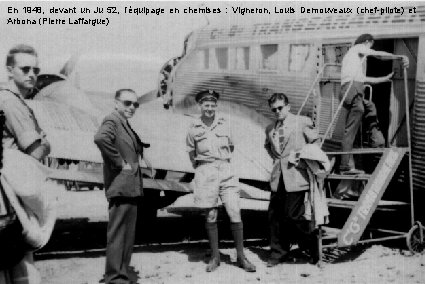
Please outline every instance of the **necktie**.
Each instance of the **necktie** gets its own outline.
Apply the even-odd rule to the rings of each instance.
[[[278,127],[279,140],[280,152],[282,152],[284,148],[284,134],[283,123],[281,122]]]

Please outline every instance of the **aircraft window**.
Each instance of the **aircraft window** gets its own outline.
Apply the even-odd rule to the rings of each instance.
[[[250,52],[250,51],[249,47],[237,47],[235,51],[235,57],[234,64],[233,68],[236,70],[249,70]]]
[[[335,44],[323,45],[323,50],[322,48],[324,64],[330,63],[337,64],[341,64],[343,59],[343,57],[351,46],[351,44],[349,43],[345,43],[341,44]],[[340,67],[336,66],[328,66],[324,72],[324,76],[335,77],[339,77],[340,75]]]
[[[294,72],[298,72],[303,71],[309,58],[311,45],[309,44],[290,44],[289,63],[289,71]]]
[[[203,49],[203,53],[204,57],[203,55],[204,59],[203,57],[204,65],[204,69],[208,69],[209,67],[209,49],[205,49],[204,51]]]
[[[262,60],[261,65],[261,69],[270,70],[277,70],[277,68],[278,44],[266,44],[261,46]]]
[[[215,51],[217,60],[218,68],[221,69],[227,69],[228,67],[228,48],[216,48]]]
[[[197,52],[197,55],[198,69],[203,70],[207,70],[212,67],[210,63],[210,54],[209,49],[202,49]]]
[[[350,43],[347,43],[343,44],[336,44],[324,45],[323,47],[324,63],[341,63],[343,59],[343,57],[346,53],[350,47],[351,45]]]

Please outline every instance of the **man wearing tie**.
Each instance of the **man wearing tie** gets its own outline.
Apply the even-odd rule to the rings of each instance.
[[[292,152],[299,150],[306,144],[319,141],[318,133],[314,130],[312,122],[310,118],[303,116],[297,116],[290,113],[290,108],[288,97],[282,93],[274,93],[268,100],[269,106],[276,117],[276,121],[267,127],[265,147],[274,160],[270,183],[271,189],[271,194],[268,214],[270,229],[270,241],[271,253],[267,265],[269,267],[275,266],[281,262],[289,251],[292,243],[299,242],[307,245],[311,255],[311,261],[317,262],[317,255],[316,240],[312,232],[312,223],[304,218],[305,208],[305,195],[309,189],[309,182],[307,170],[289,163],[289,157]]]
[[[127,283],[134,283],[131,279],[134,275],[129,267],[134,243],[138,203],[143,195],[142,175],[139,166],[139,156],[143,156],[143,148],[149,145],[142,143],[138,136],[129,125],[128,119],[132,117],[139,105],[135,91],[129,89],[121,89],[115,93],[115,110],[104,118],[103,122],[95,136],[94,141],[100,150],[104,161],[103,171],[106,197],[109,203],[109,220],[107,230],[107,238],[105,280],[106,284]]]

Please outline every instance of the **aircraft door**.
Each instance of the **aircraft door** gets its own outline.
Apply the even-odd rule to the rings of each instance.
[[[404,78],[403,67],[400,61],[394,61],[391,63],[393,64],[392,69],[394,73],[393,83],[393,87],[391,92],[389,110],[389,122],[388,141],[393,146],[408,146],[407,142],[405,122],[405,109]],[[411,112],[414,99],[416,80],[418,45],[418,38],[406,38],[404,39],[394,39],[394,50],[392,52],[397,55],[405,55],[409,58],[410,64],[409,68],[407,70],[408,88],[410,112]]]
[[[317,103],[317,124],[320,134],[324,135],[328,127],[337,111],[339,103],[340,83],[340,75],[341,67],[340,65],[344,56],[351,46],[350,42],[343,43],[323,44],[322,47],[322,67],[326,64],[331,64],[325,67],[319,84],[319,95]],[[344,125],[343,125],[345,113],[345,108],[340,111],[339,117],[335,121],[331,130],[332,136],[332,140],[340,142],[343,136]]]

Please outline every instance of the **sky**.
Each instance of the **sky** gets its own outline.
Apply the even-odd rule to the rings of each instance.
[[[139,54],[160,67],[164,62],[173,57],[181,54],[185,36],[195,29],[210,25],[234,23],[260,22],[266,17],[261,14],[242,15],[233,13],[232,8],[240,7],[245,8],[261,8],[268,7],[271,11],[275,5],[280,8],[291,7],[296,9],[296,14],[272,15],[266,15],[267,19],[283,17],[300,17],[299,9],[301,6],[310,7],[349,7],[361,5],[366,6],[378,5],[376,1],[365,2],[299,1],[247,2],[228,1],[216,2],[209,1],[205,2],[188,1],[182,2],[176,1],[168,2],[164,1],[158,2],[106,2],[102,1],[92,2],[41,1],[19,2],[0,1],[0,64],[4,67],[5,57],[9,48],[18,43],[26,43],[35,47],[39,55],[42,72],[56,73],[70,56],[77,53],[96,53],[105,52],[135,54]],[[38,21],[39,18],[49,18],[53,20],[65,20],[66,24],[33,25],[29,24],[7,24],[8,19],[26,19]],[[109,26],[98,25],[94,27],[90,25],[69,24],[68,19],[74,20],[81,17],[109,19]],[[164,13],[159,15],[154,14],[140,15],[125,13],[125,7],[130,8],[164,9]],[[199,8],[220,9],[221,13],[200,14],[184,13],[184,9],[191,8],[195,9]],[[52,8],[75,8],[77,14],[50,13]],[[33,12],[24,14],[24,7],[41,7],[42,14]],[[120,14],[106,14],[107,7],[115,7]],[[5,81],[7,77],[4,68],[0,68],[0,82]],[[380,5],[395,6],[405,2],[380,2]],[[80,8],[87,8],[91,10],[91,14],[80,14]],[[104,8],[104,13],[99,15],[93,12],[97,7]],[[9,8],[17,8],[19,13],[8,13]],[[178,8],[179,13],[171,14],[170,9]]]

